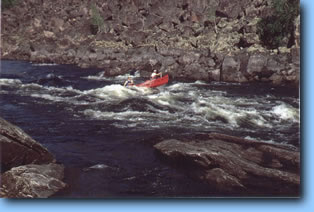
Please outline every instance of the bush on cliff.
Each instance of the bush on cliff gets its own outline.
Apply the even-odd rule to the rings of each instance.
[[[15,5],[19,0],[1,0],[1,8],[4,9],[9,8]]]
[[[300,11],[299,6],[299,0],[272,0],[272,4],[273,14],[264,18],[260,20],[257,26],[258,28],[258,32],[260,39],[264,45],[268,48],[273,49],[283,46],[291,47],[294,43],[294,22],[295,18],[299,15]]]
[[[92,4],[91,9],[91,33],[95,35],[99,32],[101,32],[103,30],[104,24],[104,20],[102,16],[100,14],[96,5],[97,4]]]

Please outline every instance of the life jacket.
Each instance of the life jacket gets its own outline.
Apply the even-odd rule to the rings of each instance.
[[[133,85],[132,81],[131,80],[127,80],[127,82],[125,86],[126,86],[130,85],[128,84]]]
[[[151,75],[151,79],[156,79],[158,75],[156,74],[158,73],[154,73]]]

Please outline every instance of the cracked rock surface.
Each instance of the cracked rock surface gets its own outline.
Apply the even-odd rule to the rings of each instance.
[[[300,152],[292,147],[250,140],[214,133],[209,135],[207,140],[180,141],[174,139],[162,141],[154,146],[157,151],[165,161],[184,171],[187,175],[207,183],[210,187],[218,189],[224,194],[239,196],[247,195],[266,196],[298,196],[300,187]]]

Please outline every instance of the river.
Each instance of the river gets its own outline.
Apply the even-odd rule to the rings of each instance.
[[[154,152],[153,145],[167,138],[192,138],[198,134],[216,132],[274,143],[279,143],[299,147],[300,143],[300,109],[299,91],[295,88],[280,86],[275,87],[264,83],[248,84],[215,82],[207,83],[201,81],[189,82],[181,82],[174,79],[164,86],[152,89],[137,87],[126,88],[122,86],[128,75],[113,77],[104,77],[104,71],[97,69],[82,69],[72,65],[36,64],[20,61],[5,61],[1,62],[0,83],[0,116],[21,128],[55,155],[56,160],[66,166],[65,182],[70,186],[54,196],[71,198],[80,197],[92,198],[109,197],[198,197],[220,195],[215,191],[211,190],[202,184],[189,178],[179,171],[162,162]],[[133,80],[137,83],[145,82],[139,71],[134,73]]]

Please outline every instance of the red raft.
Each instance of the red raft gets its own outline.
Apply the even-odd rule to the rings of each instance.
[[[148,80],[143,83],[137,85],[135,86],[142,87],[147,87],[151,88],[160,86],[168,83],[169,79],[169,78],[168,74],[164,76],[156,79]]]

